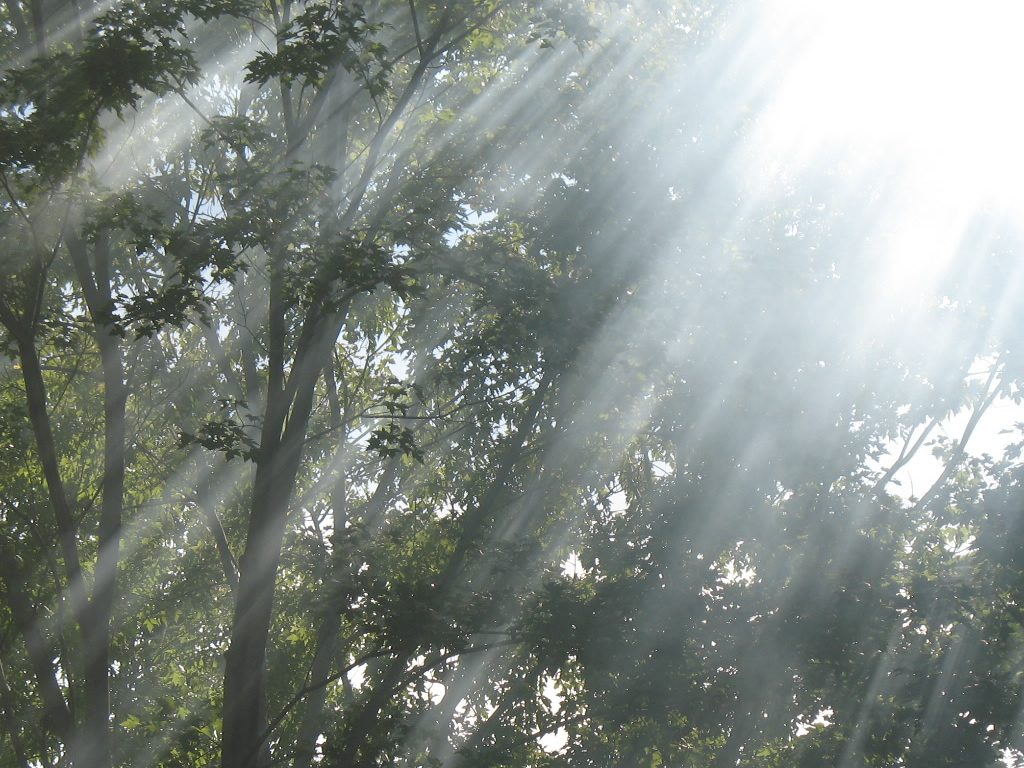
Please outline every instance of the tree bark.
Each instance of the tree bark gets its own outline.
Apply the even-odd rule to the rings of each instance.
[[[100,352],[104,389],[103,398],[104,428],[102,500],[98,530],[98,548],[92,592],[88,610],[81,620],[84,679],[84,715],[75,755],[75,766],[91,768],[111,768],[113,760],[113,743],[111,730],[110,667],[111,626],[116,594],[116,577],[119,565],[125,487],[127,390],[120,339],[109,314],[112,303],[112,280],[108,238],[101,233],[93,248],[93,265],[89,264],[87,245],[78,235],[67,237],[68,248],[94,325],[94,337]]]
[[[296,742],[296,756],[293,763],[293,768],[311,768],[316,752],[316,744],[321,732],[321,723],[329,686],[324,684],[312,691],[306,698],[301,722]],[[311,685],[316,685],[330,678],[333,670],[341,624],[340,613],[335,610],[330,610],[324,617],[318,632],[317,647],[310,671],[309,679]]]
[[[239,576],[230,646],[226,655],[222,755],[222,768],[264,768],[270,764],[270,754],[264,736],[267,722],[266,701],[266,654],[269,641],[276,578],[289,510],[312,409],[315,385],[340,330],[341,314],[322,316],[311,310],[287,384],[270,388],[267,399],[265,424],[257,461],[245,548],[239,562]]]
[[[311,768],[316,751],[316,743],[321,731],[321,724],[328,691],[327,685],[320,683],[329,679],[333,672],[341,625],[340,612],[328,595],[324,602],[326,610],[318,630],[316,649],[309,673],[309,684],[318,686],[306,698],[296,742],[296,754],[292,768]],[[332,590],[337,579],[347,577],[351,565],[342,544],[348,520],[348,486],[345,468],[348,445],[342,437],[333,462],[336,474],[331,490],[331,503],[333,522],[331,565],[332,579],[329,586]],[[332,364],[326,367],[325,375],[332,428],[342,430],[346,420],[348,402],[343,408],[338,391],[338,384]]]
[[[19,632],[23,637],[27,653],[44,707],[43,723],[48,731],[64,743],[68,743],[72,737],[73,717],[57,679],[56,669],[53,663],[54,649],[42,631],[35,611],[28,596],[28,586],[25,578],[17,566],[16,554],[4,536],[0,536],[0,583],[4,587],[0,592]]]
[[[59,466],[59,459],[48,411],[46,390],[34,337],[34,328],[29,317],[35,312],[31,306],[25,314],[25,319],[18,318],[7,304],[0,300],[0,321],[16,339],[23,381],[25,386],[28,414],[58,534],[58,545],[62,558],[74,615],[78,619],[85,605],[86,597],[77,546],[77,528],[65,490]]]

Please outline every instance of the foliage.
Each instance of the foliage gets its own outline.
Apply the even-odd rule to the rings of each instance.
[[[1016,333],[1020,283],[1015,224],[996,215],[981,217],[962,247],[966,264],[918,302],[876,301],[885,233],[875,226],[891,186],[881,173],[851,195],[838,157],[755,192],[727,161],[746,129],[710,90],[751,74],[717,52],[733,38],[728,8],[659,3],[373,2],[124,1],[100,6],[10,1],[0,11],[0,270],[0,763],[27,766],[428,766],[977,766],[1018,758],[1022,646],[1019,445],[1000,457],[972,455],[966,441],[991,405],[1022,397]],[[938,470],[932,487],[905,492],[897,472],[932,449]],[[959,415],[968,425],[959,437],[936,436]]]

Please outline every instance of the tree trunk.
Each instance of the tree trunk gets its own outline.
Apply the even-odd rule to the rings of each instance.
[[[340,613],[335,610],[328,610],[318,631],[317,648],[310,671],[310,685],[319,685],[316,689],[310,692],[306,699],[301,723],[296,741],[296,756],[293,763],[293,768],[311,768],[316,752],[316,744],[321,732],[322,718],[329,686],[323,682],[329,679],[333,671],[341,624]]]
[[[113,746],[111,730],[110,667],[111,626],[116,595],[116,577],[119,562],[125,476],[126,396],[120,353],[117,341],[109,338],[101,344],[105,386],[104,403],[105,417],[103,495],[99,528],[99,544],[90,609],[82,624],[85,683],[84,717],[83,724],[87,742],[94,756],[86,762],[95,768],[107,768],[112,765]]]
[[[126,453],[126,414],[127,394],[120,338],[108,315],[112,300],[108,240],[102,233],[93,248],[94,264],[90,269],[85,243],[80,237],[70,236],[67,242],[95,329],[94,334],[100,353],[104,386],[104,430],[102,500],[98,530],[98,547],[91,598],[88,609],[81,620],[84,681],[83,719],[73,762],[81,768],[111,768],[113,761],[113,746],[111,730],[110,667],[111,624],[116,596],[116,577],[119,564],[125,485]]]
[[[0,535],[0,594],[24,640],[27,654],[44,706],[43,722],[47,731],[65,744],[71,740],[73,728],[73,717],[59,684],[54,663],[54,649],[42,630],[37,613],[30,600],[26,579],[17,566],[18,561],[15,550],[5,536]],[[9,716],[14,717],[14,712],[10,711]]]
[[[239,561],[239,575],[230,644],[225,666],[222,759],[222,768],[265,768],[271,763],[266,738],[266,656],[270,633],[277,570],[290,506],[312,408],[315,385],[340,329],[340,316],[316,316],[314,311],[309,318],[286,386],[275,386],[273,369],[265,412],[266,416],[257,463],[245,550]]]

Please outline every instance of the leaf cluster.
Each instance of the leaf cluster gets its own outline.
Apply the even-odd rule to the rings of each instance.
[[[358,77],[374,98],[388,94],[392,65],[387,47],[376,39],[384,28],[383,23],[370,23],[367,19],[363,6],[358,4],[347,5],[336,3],[310,3],[278,32],[276,49],[272,52],[262,50],[247,66],[246,81],[263,86],[273,79],[288,87],[294,83],[310,86],[320,86],[329,72],[337,66]]]

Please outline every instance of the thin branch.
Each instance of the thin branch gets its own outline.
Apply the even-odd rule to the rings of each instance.
[[[0,296],[0,324],[7,328],[17,341],[22,334],[21,324],[16,314],[3,296]]]
[[[350,671],[372,659],[392,655],[392,651],[385,649],[379,649],[355,660],[337,673],[319,681],[307,684],[295,694],[268,725],[255,746],[256,751],[263,745],[288,714],[309,694],[334,682],[346,676]]]
[[[940,489],[954,471],[966,454],[966,447],[983,415],[1001,393],[1004,385],[997,383],[998,376],[1004,367],[997,362],[992,368],[983,388],[983,393],[951,455],[939,477],[917,502],[912,509],[913,513],[920,512],[937,494]]]
[[[541,737],[554,732],[569,725],[573,725],[583,721],[589,717],[588,713],[583,712],[551,722],[550,724],[529,734],[523,734],[518,743],[523,745],[532,743]]]
[[[412,669],[406,677],[400,681],[398,687],[404,687],[421,678],[428,672],[436,668],[451,659],[519,644],[520,640],[516,638],[510,637],[502,642],[488,643],[443,653],[438,653],[434,659],[424,662],[419,667]]]
[[[408,0],[413,26],[417,47],[422,60],[426,55],[420,29],[417,12],[415,6],[415,0]]]
[[[349,205],[341,217],[342,229],[350,228],[356,217],[373,175],[386,138],[401,118],[413,97],[420,87],[432,60],[441,54],[443,50],[433,49],[431,54],[423,57],[411,75],[406,87],[397,100],[387,119],[381,124],[369,145],[362,172],[354,190]],[[437,46],[444,31],[440,27],[430,42],[432,46]],[[447,20],[451,11],[447,11],[441,25]]]
[[[909,434],[899,455],[895,461],[874,486],[873,493],[877,494],[884,489],[898,472],[912,460],[922,446],[929,435],[940,422],[937,416],[931,420],[920,435],[911,446]]]
[[[228,138],[216,125],[186,94],[183,86],[179,83],[173,90],[199,118],[211,128],[215,130],[226,142]]]
[[[193,498],[193,500],[205,514],[207,526],[214,538],[215,543],[225,577],[232,591],[236,591],[238,583],[238,569],[237,562],[233,554],[222,523],[210,497],[210,492],[212,487],[213,471],[208,468]]]
[[[28,216],[23,203],[16,197],[10,187],[7,174],[0,171],[0,181],[6,193],[9,200],[15,208],[19,216],[30,228],[34,230],[34,226],[31,220]]]

